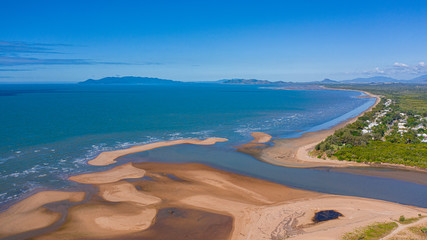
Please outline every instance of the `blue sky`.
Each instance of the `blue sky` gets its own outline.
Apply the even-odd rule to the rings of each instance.
[[[427,21],[427,1],[284,1],[130,1],[126,0],[116,1],[37,1],[1,0],[0,8],[0,82],[76,82],[92,78],[127,75],[157,77],[185,81],[207,81],[228,78],[251,78],[290,81],[313,81],[328,78],[340,80],[379,75],[407,79],[427,73]]]

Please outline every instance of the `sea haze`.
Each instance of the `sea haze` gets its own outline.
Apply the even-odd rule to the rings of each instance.
[[[97,86],[72,84],[74,85],[0,85],[0,154],[0,206],[10,203],[37,189],[58,189],[74,187],[78,185],[67,180],[69,176],[91,171],[99,171],[111,167],[97,167],[86,165],[87,161],[103,151],[112,150],[163,140],[190,138],[225,137],[231,141],[210,147],[220,151],[232,151],[233,147],[250,140],[250,131],[264,131],[276,137],[295,137],[306,131],[330,127],[338,122],[357,115],[373,104],[374,99],[360,98],[361,93],[352,91],[316,90],[285,90],[261,89],[256,86],[240,86],[213,84],[197,84],[165,86]],[[242,174],[253,172],[248,170],[241,170]],[[250,161],[258,161],[249,157]]]

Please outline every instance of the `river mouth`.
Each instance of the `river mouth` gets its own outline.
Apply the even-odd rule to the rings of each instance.
[[[146,162],[159,163],[200,163],[221,170],[233,173],[265,180],[281,184],[290,187],[323,193],[371,198],[421,207],[427,207],[426,202],[427,190],[423,184],[417,184],[425,181],[427,174],[420,172],[413,172],[405,170],[391,169],[379,171],[368,168],[339,168],[329,167],[307,168],[295,168],[278,166],[260,161],[252,156],[218,144],[218,146],[181,145],[155,149],[144,152],[132,154],[118,158],[117,161],[121,163],[133,162],[137,164]],[[417,183],[411,182],[414,178],[418,179]],[[395,180],[393,177],[400,178]],[[377,173],[382,175],[376,176]]]

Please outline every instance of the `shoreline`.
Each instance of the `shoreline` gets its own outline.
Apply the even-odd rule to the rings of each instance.
[[[375,103],[367,109],[355,117],[343,121],[330,128],[312,132],[305,132],[302,136],[294,138],[281,138],[273,140],[274,145],[270,147],[265,146],[265,148],[253,149],[244,145],[238,147],[238,151],[249,154],[261,161],[275,165],[286,167],[297,167],[301,168],[320,167],[367,167],[369,164],[328,159],[325,160],[312,157],[308,155],[308,152],[312,150],[315,146],[337,130],[356,121],[361,116],[367,112],[371,111],[374,107],[378,105],[380,101],[380,96],[368,92],[343,89],[331,89],[329,90],[346,91],[351,91],[362,92],[371,97],[376,99]]]

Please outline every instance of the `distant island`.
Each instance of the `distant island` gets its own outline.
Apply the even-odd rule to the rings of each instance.
[[[163,84],[178,84],[183,82],[164,79],[147,77],[126,76],[124,77],[107,77],[96,80],[92,79],[89,79],[85,81],[81,82],[79,82],[79,84],[86,85],[142,85]]]

